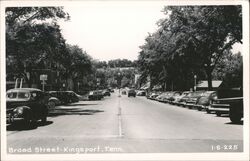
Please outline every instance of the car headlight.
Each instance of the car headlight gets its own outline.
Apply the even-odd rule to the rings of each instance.
[[[17,108],[13,110],[15,111],[14,112],[20,115],[23,114],[24,109],[22,108]]]

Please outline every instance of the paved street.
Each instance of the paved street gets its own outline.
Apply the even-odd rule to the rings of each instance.
[[[19,126],[7,126],[7,144],[9,153],[131,153],[135,152],[139,153],[184,152],[238,152],[243,150],[243,125],[231,124],[228,117],[216,117],[216,115],[176,106],[166,104],[155,101],[148,100],[144,97],[128,98],[125,94],[118,98],[118,93],[116,92],[100,101],[81,101],[77,103],[66,106],[59,106],[52,112],[48,118],[48,122],[44,125],[40,124],[36,127],[29,129]]]

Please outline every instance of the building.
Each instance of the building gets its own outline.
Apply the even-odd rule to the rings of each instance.
[[[202,80],[198,82],[196,88],[198,90],[208,90],[208,81],[206,80]],[[212,90],[216,90],[221,86],[222,82],[221,80],[213,80],[212,83]]]

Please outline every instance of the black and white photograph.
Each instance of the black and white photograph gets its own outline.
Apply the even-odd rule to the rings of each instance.
[[[1,139],[1,160],[7,161],[30,160],[189,160],[230,160],[245,161],[249,160],[249,2],[245,0],[227,1],[148,1],[144,0],[98,1],[10,1],[6,0],[1,2]]]

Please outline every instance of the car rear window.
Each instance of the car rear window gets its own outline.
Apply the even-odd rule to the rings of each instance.
[[[17,98],[17,92],[10,92],[12,93],[7,93],[7,98],[12,99]]]
[[[29,98],[30,94],[27,92],[19,92],[18,94],[18,98],[25,98],[23,99],[28,98]]]

